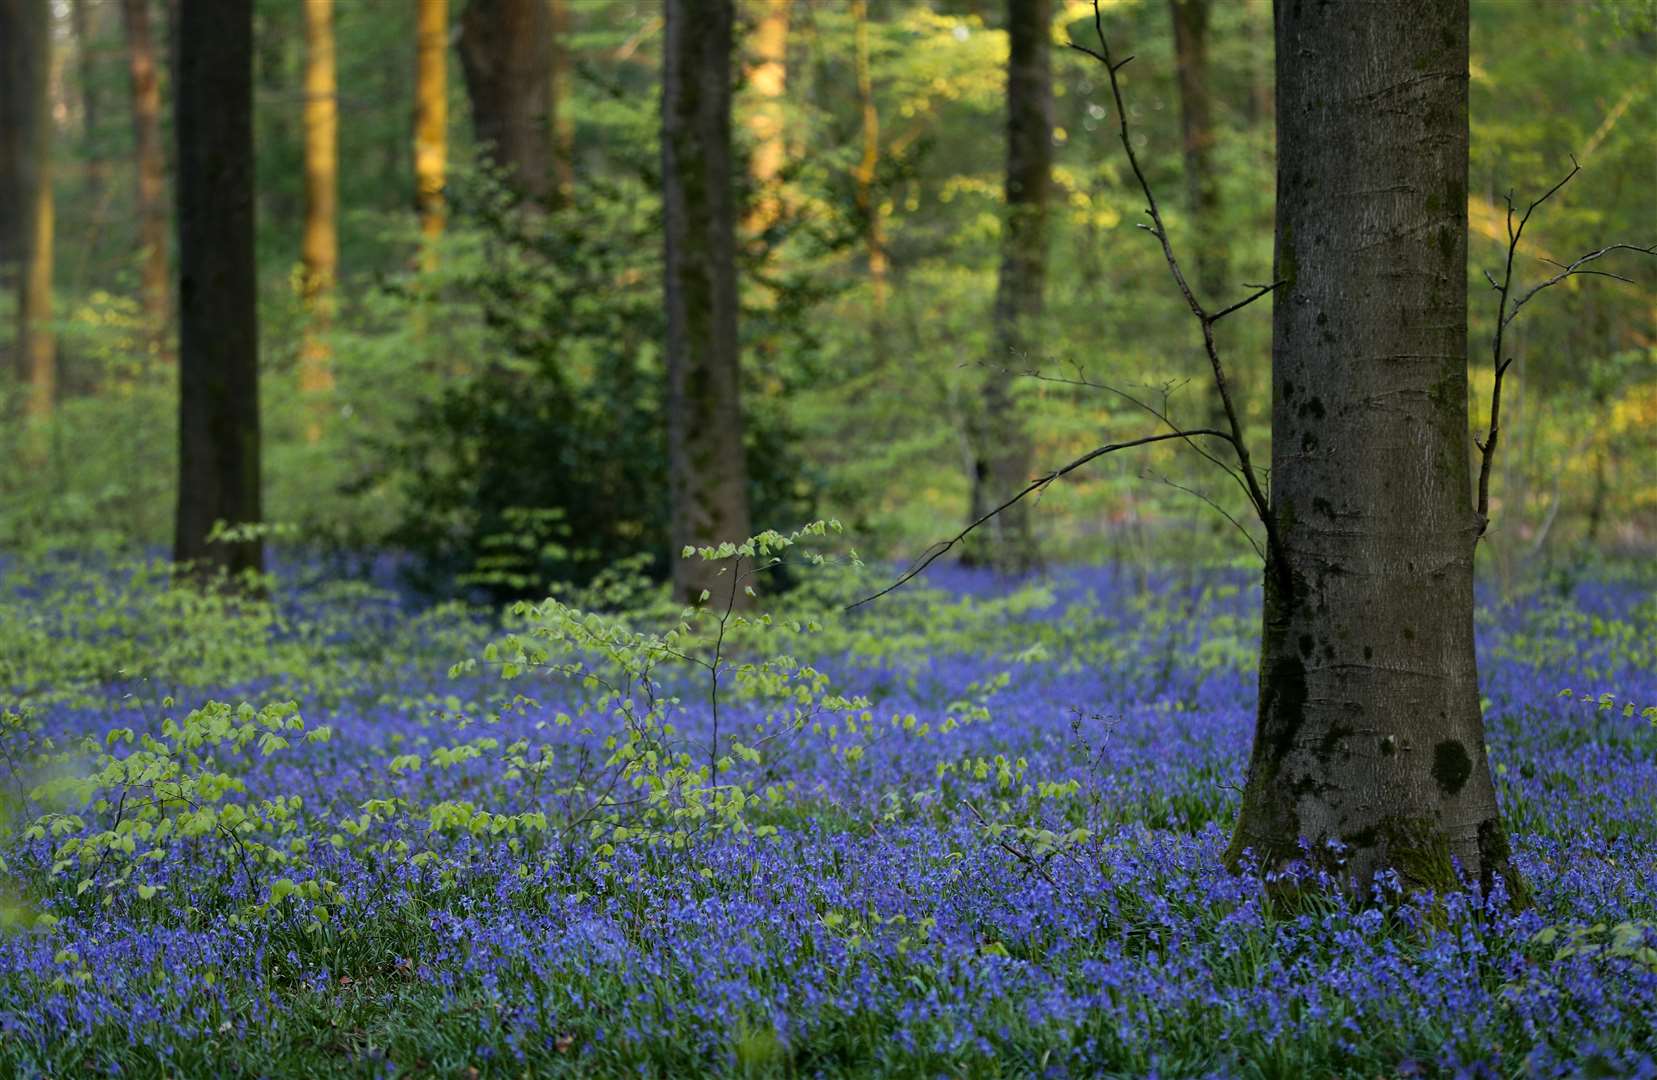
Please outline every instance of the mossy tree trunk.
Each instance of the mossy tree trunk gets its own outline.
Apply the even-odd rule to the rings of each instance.
[[[1310,841],[1314,861],[1339,869],[1363,890],[1380,870],[1396,870],[1410,887],[1453,885],[1452,860],[1483,885],[1499,873],[1517,888],[1487,760],[1474,648],[1473,567],[1477,526],[1470,494],[1467,355],[1468,0],[1397,0],[1330,4],[1279,0],[1276,11],[1278,162],[1275,276],[1285,282],[1274,301],[1272,504],[1278,540],[1267,567],[1257,728],[1240,818],[1228,857],[1252,849],[1268,868],[1298,858],[1298,839]]]
[[[739,387],[734,205],[731,154],[731,74],[734,11],[731,0],[670,0],[666,3],[661,131],[667,325],[668,417],[673,582],[677,596],[694,601],[705,588],[722,607],[733,582],[729,573],[719,577],[720,564],[680,556],[683,547],[742,541],[751,533]]]
[[[174,552],[176,561],[191,563],[199,575],[262,569],[261,541],[209,542],[215,524],[255,525],[261,522],[260,436],[256,318],[252,99],[252,0],[178,0],[175,80],[180,356],[180,468]]]
[[[1052,158],[1053,113],[1050,63],[1051,9],[1049,0],[1008,0],[1009,51],[1007,81],[1005,201],[999,274],[993,313],[993,353],[988,363],[980,401],[981,414],[973,426],[974,460],[968,520],[977,520],[1001,499],[1025,486],[1031,478],[1032,445],[1012,393],[1013,372],[1040,366],[1040,323],[1044,305],[1048,204]],[[1019,502],[991,519],[981,560],[1005,573],[1023,573],[1040,561],[1027,503]]]

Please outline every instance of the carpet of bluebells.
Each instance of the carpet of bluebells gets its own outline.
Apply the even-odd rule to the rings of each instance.
[[[1258,592],[1244,571],[1061,570],[1017,588],[951,569],[847,615],[837,605],[876,578],[803,565],[771,621],[706,618],[685,630],[658,594],[628,581],[515,612],[417,603],[391,586],[386,567],[354,581],[299,565],[282,571],[263,601],[173,588],[159,565],[39,559],[0,566],[0,686],[7,697],[0,746],[0,1074],[26,1076],[1267,1076],[1657,1076],[1657,601],[1649,568],[1613,568],[1482,596],[1478,627],[1493,769],[1533,905],[1514,914],[1501,895],[1403,896],[1386,882],[1363,904],[1221,868],[1253,725]]]

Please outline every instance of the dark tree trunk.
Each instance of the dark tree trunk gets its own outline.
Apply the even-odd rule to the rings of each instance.
[[[734,12],[731,0],[668,0],[666,7],[661,131],[664,217],[672,556],[674,588],[679,597],[694,601],[705,588],[724,601],[732,576],[715,577],[720,565],[680,556],[684,546],[746,540],[750,525],[739,388],[734,205],[731,162],[731,68]]]
[[[526,199],[545,204],[555,191],[552,92],[552,17],[548,0],[470,0],[461,18],[460,53],[465,84],[471,105],[475,139],[505,175],[508,184]]]
[[[25,416],[40,420],[51,415],[58,375],[55,340],[51,334],[51,268],[53,264],[53,200],[51,196],[51,101],[48,89],[51,67],[51,9],[46,0],[0,0],[0,162],[0,202],[5,202],[0,230],[0,274],[17,297],[17,320],[12,349]],[[43,454],[43,444],[30,444],[30,454]]]
[[[152,35],[148,0],[122,0],[122,11],[132,95],[141,255],[141,292],[154,355],[168,361],[172,359],[165,343],[170,314],[166,236],[168,227],[165,185],[166,166],[162,142],[159,67]]]
[[[0,0],[0,140],[0,270],[3,286],[17,297],[15,331],[12,336],[12,361],[22,395],[22,412],[37,419],[50,414],[55,394],[55,349],[49,328],[53,245],[53,208],[50,161],[51,126],[48,89],[51,50],[48,0]]]
[[[89,0],[72,0],[71,23],[74,37],[82,114],[82,150],[87,176],[86,195],[94,205],[101,205],[108,171],[98,134],[102,105],[101,89],[94,61],[96,30],[92,23],[93,16]]]
[[[263,569],[261,541],[208,542],[215,523],[242,525],[261,522],[260,438],[256,320],[252,103],[252,0],[179,0],[175,86],[180,346],[180,468],[174,559],[192,564],[199,574]]]
[[[1039,366],[1040,333],[1045,277],[1047,207],[1052,157],[1052,103],[1049,42],[1051,17],[1049,0],[1009,0],[1007,12],[1010,47],[1007,75],[1007,132],[1004,221],[1000,267],[994,309],[993,350],[983,387],[980,418],[974,431],[975,457],[969,514],[973,521],[1030,481],[1032,456],[1030,440],[1011,394],[1012,372]],[[1039,562],[1027,503],[1021,502],[991,519],[986,562],[1004,573],[1022,573]]]
[[[1454,885],[1453,861],[1482,885],[1500,873],[1518,891],[1487,761],[1473,638],[1473,566],[1477,528],[1470,496],[1467,400],[1466,187],[1468,159],[1468,0],[1398,0],[1328,4],[1280,0],[1276,12],[1278,162],[1275,276],[1285,281],[1274,304],[1272,506],[1277,535],[1265,578],[1259,713],[1241,814],[1228,856],[1234,864],[1248,848],[1269,868],[1298,857],[1297,840],[1309,840],[1314,862],[1337,865],[1362,889],[1383,869],[1395,870],[1411,887]],[[1328,842],[1347,846],[1338,860]]]

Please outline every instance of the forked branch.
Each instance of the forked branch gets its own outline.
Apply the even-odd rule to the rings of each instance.
[[[1614,243],[1587,253],[1568,264],[1551,263],[1559,268],[1559,273],[1538,283],[1514,299],[1514,261],[1525,229],[1537,208],[1566,186],[1582,169],[1573,155],[1571,169],[1563,178],[1528,205],[1519,215],[1510,190],[1506,197],[1506,225],[1508,240],[1504,271],[1500,283],[1488,270],[1484,271],[1486,279],[1499,296],[1491,351],[1494,376],[1488,426],[1484,438],[1474,440],[1481,453],[1475,512],[1477,535],[1482,537],[1489,524],[1489,486],[1499,434],[1503,379],[1514,358],[1503,355],[1505,330],[1517,317],[1522,308],[1539,293],[1574,276],[1602,276],[1629,283],[1632,279],[1611,272],[1583,267],[1617,250],[1657,255],[1657,245]]]
[[[1208,436],[1230,441],[1232,437],[1225,432],[1208,427],[1155,434],[1120,443],[1108,444],[1094,449],[1063,466],[1034,479],[1011,498],[980,516],[954,536],[933,546],[924,557],[890,585],[875,593],[846,605],[844,611],[850,611],[879,599],[901,588],[981,526],[1028,496],[1043,490],[1059,479],[1098,458],[1118,451],[1163,441]]]
[[[1210,314],[1190,287],[1174,252],[1156,198],[1134,151],[1118,74],[1134,57],[1112,60],[1098,0],[1093,0],[1094,25],[1099,45],[1097,50],[1073,41],[1070,47],[1098,61],[1107,71],[1119,123],[1119,138],[1145,199],[1150,225],[1141,225],[1158,240],[1170,274],[1201,330],[1205,349],[1229,430],[1210,428],[1179,429],[1162,413],[1130,397],[1173,428],[1168,432],[1099,447],[1065,465],[1035,479],[1002,504],[986,512],[953,537],[934,545],[926,555],[890,586],[846,606],[849,611],[880,598],[902,587],[985,523],[1024,498],[1099,457],[1124,449],[1175,439],[1191,442],[1198,436],[1217,438],[1229,444],[1238,464],[1233,474],[1239,480],[1251,506],[1265,529],[1267,554],[1277,550],[1278,538],[1268,498],[1249,456],[1238,413],[1214,337],[1214,324],[1277,290],[1284,282],[1248,286],[1254,290],[1250,295]],[[1216,460],[1228,472],[1233,471]]]

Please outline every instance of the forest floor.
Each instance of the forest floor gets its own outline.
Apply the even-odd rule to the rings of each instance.
[[[393,591],[292,573],[263,603],[172,590],[158,566],[10,565],[0,605],[0,680],[19,700],[0,732],[5,869],[0,938],[0,1074],[24,1076],[686,1076],[1657,1076],[1657,604],[1648,570],[1610,571],[1481,605],[1478,626],[1492,768],[1533,906],[1518,915],[1463,894],[1348,904],[1306,889],[1287,902],[1220,866],[1251,737],[1258,596],[1243,574],[1081,569],[1013,590],[953,569],[846,618],[806,587],[793,600],[819,622],[732,630],[723,650],[716,780],[705,769],[715,720],[706,690],[716,631],[676,636],[658,604],[607,618],[543,608],[496,621],[455,605],[417,610]]]

